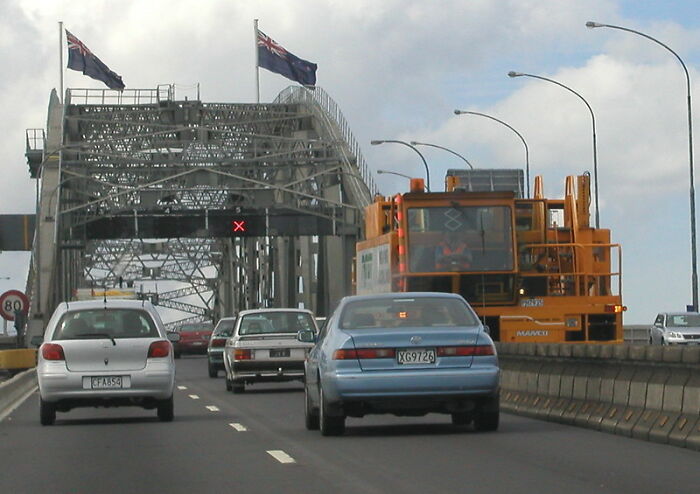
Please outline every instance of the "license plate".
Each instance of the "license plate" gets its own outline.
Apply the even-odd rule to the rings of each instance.
[[[290,357],[290,349],[271,349],[269,352],[270,358]]]
[[[404,349],[397,351],[397,362],[400,364],[434,364],[436,360],[436,353],[435,349]]]
[[[90,380],[92,389],[119,389],[124,387],[124,381],[123,376],[101,376],[97,377],[91,377]]]

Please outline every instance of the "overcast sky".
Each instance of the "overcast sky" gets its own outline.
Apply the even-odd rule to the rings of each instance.
[[[271,0],[59,1],[3,0],[0,5],[0,103],[4,116],[0,123],[0,157],[4,180],[0,180],[0,213],[34,213],[35,184],[29,177],[25,156],[25,129],[45,127],[50,90],[59,87],[59,20],[124,80],[127,88],[154,88],[159,84],[175,83],[184,87],[199,83],[203,102],[255,102],[253,19],[258,18],[261,29],[295,55],[318,64],[317,81],[341,107],[372,169],[389,169],[421,177],[425,173],[421,161],[410,149],[397,145],[369,146],[370,139],[418,140],[448,147],[466,156],[474,166],[484,168],[525,168],[525,149],[515,134],[500,124],[477,116],[454,116],[454,108],[483,112],[505,121],[518,130],[528,142],[532,175],[543,174],[548,197],[563,197],[565,176],[593,170],[591,115],[580,98],[552,84],[530,78],[507,78],[511,69],[554,79],[579,92],[590,104],[596,116],[601,227],[611,228],[613,242],[622,243],[626,324],[651,323],[657,311],[682,310],[691,302],[688,129],[685,77],[680,64],[669,52],[643,37],[611,29],[586,29],[587,20],[624,26],[651,35],[673,48],[687,64],[695,97],[700,98],[700,7],[696,1],[612,0],[325,0]],[[0,278],[0,290],[25,287],[28,254],[0,253]],[[433,190],[441,186],[446,169],[464,166],[459,159],[441,150],[423,149],[430,166]],[[278,75],[260,70],[261,102],[270,101],[291,82]],[[104,88],[103,84],[74,71],[65,70],[66,88]],[[382,174],[375,177],[384,195],[405,190],[406,180]]]

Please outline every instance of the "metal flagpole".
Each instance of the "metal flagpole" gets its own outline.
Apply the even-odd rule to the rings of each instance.
[[[254,19],[254,42],[255,50],[254,49],[255,56],[255,61],[256,83],[256,95],[257,99],[256,102],[260,104],[260,94],[259,71],[258,46],[258,19]]]
[[[63,47],[62,43],[63,39],[63,25],[62,21],[59,21],[59,58],[60,72],[59,70],[60,75],[59,79],[60,83],[59,90],[60,90],[59,95],[59,102],[63,103],[64,96],[63,91],[64,83],[63,76],[64,78],[63,65]]]

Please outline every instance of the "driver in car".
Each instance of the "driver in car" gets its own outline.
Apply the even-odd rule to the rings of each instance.
[[[435,256],[436,262],[436,269],[439,271],[462,271],[471,268],[472,254],[466,242],[460,233],[450,230],[436,248]]]

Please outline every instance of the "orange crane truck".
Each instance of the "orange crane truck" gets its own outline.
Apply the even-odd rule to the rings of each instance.
[[[618,343],[623,341],[621,284],[621,246],[610,242],[610,230],[590,226],[590,175],[567,176],[564,199],[544,199],[542,177],[536,177],[533,198],[522,198],[522,170],[475,170],[448,170],[444,192],[425,192],[423,179],[411,179],[410,192],[388,197],[377,196],[365,211],[365,239],[357,243],[355,272],[356,294],[367,294],[384,292],[433,291],[459,293],[469,302],[488,327],[493,340],[507,342],[585,342]]]

